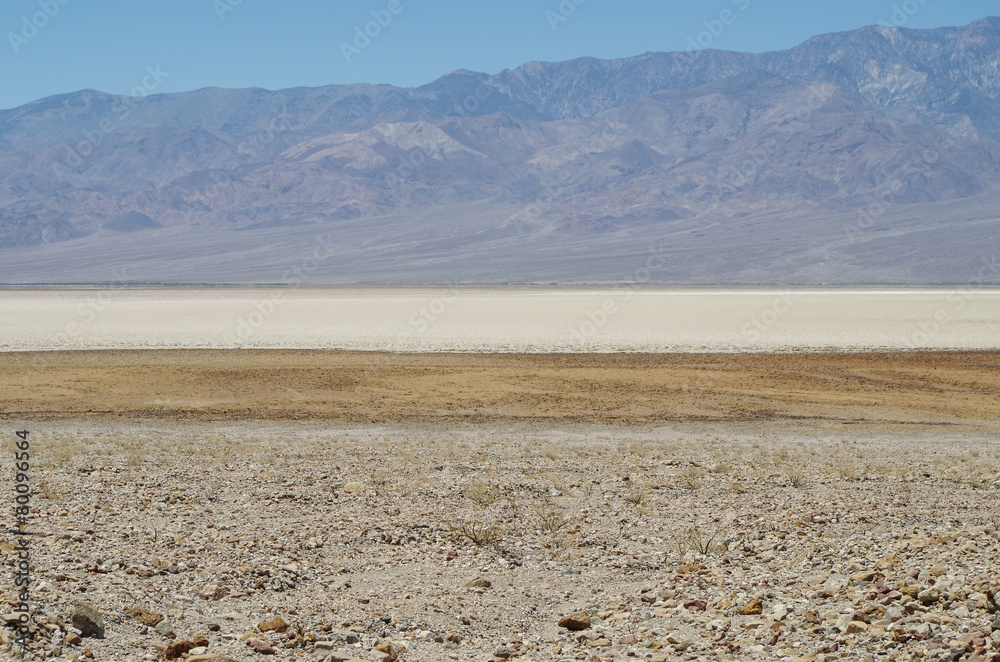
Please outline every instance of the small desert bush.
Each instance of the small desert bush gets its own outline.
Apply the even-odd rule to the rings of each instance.
[[[792,467],[786,470],[785,472],[792,487],[799,489],[805,487],[807,483],[804,472],[800,469]]]
[[[708,473],[704,468],[697,466],[688,467],[687,472],[679,477],[683,486],[688,489],[695,490],[702,488],[702,479]]]
[[[834,469],[837,475],[846,480],[851,480],[857,476],[858,469],[854,462],[845,458],[840,458],[834,461]]]
[[[540,528],[549,533],[554,533],[568,525],[570,520],[565,515],[563,509],[556,504],[551,498],[543,497],[535,501],[532,505],[532,510]]]
[[[688,552],[705,555],[717,552],[724,552],[729,548],[724,539],[725,525],[721,523],[711,523],[709,524],[693,524],[674,531],[669,536],[675,550],[683,557]]]
[[[628,503],[637,507],[643,503],[645,499],[645,494],[641,489],[634,487],[625,494],[623,498]]]
[[[465,486],[462,490],[462,494],[472,502],[482,507],[488,506],[494,503],[498,497],[497,491],[493,486],[480,482],[476,481]]]
[[[499,527],[491,520],[475,518],[468,520],[460,521],[450,526],[451,532],[458,537],[466,539],[478,546],[486,546],[496,544],[501,538]]]

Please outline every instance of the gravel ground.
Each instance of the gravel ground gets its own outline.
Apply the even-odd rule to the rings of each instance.
[[[30,654],[55,660],[437,660],[1000,660],[1000,503],[1000,449],[995,427],[834,421],[694,422],[636,426],[524,423],[354,425],[338,422],[68,421],[37,421],[32,429],[31,600],[36,626]],[[12,534],[4,534],[4,596],[15,606]],[[0,655],[6,660],[21,654],[12,643],[4,643]],[[3,490],[13,495],[12,471]]]

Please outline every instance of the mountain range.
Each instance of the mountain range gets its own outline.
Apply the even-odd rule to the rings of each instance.
[[[1000,192],[1000,17],[962,27],[920,30],[878,26],[815,37],[790,50],[753,54],[709,50],[647,54],[615,61],[586,58],[556,63],[533,62],[495,75],[459,70],[417,89],[361,84],[279,90],[216,89],[125,98],[88,90],[46,98],[0,113],[0,283],[136,282],[327,283],[996,283]]]

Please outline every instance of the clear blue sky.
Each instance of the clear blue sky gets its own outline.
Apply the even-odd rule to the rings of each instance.
[[[90,88],[125,95],[144,83],[155,92],[177,92],[209,86],[277,88],[355,82],[389,83],[404,86],[421,85],[460,67],[492,73],[533,60],[558,61],[587,55],[610,59],[653,51],[682,51],[706,29],[705,21],[719,33],[700,35],[712,48],[757,52],[791,47],[811,36],[885,22],[920,28],[960,25],[1000,12],[997,0],[612,0],[106,0],[1,0],[0,7],[0,108],[11,108],[45,96]],[[345,56],[341,44],[355,40],[355,29],[373,20],[372,11],[379,12],[387,27],[368,27],[376,36],[361,50]],[[731,12],[727,26],[716,21],[725,9]],[[151,78],[147,67],[162,74]]]

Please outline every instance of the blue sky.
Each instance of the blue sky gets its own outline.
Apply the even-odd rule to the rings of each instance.
[[[45,96],[91,88],[122,95],[135,91],[176,92],[211,86],[277,88],[359,82],[421,85],[460,67],[493,73],[533,60],[559,61],[587,55],[604,58],[623,57],[651,51],[683,51],[694,41],[713,48],[755,52],[789,48],[816,34],[846,30],[881,22],[915,28],[961,25],[1000,12],[997,0],[633,0],[464,0],[116,0],[4,0],[0,5],[0,108],[11,108]],[[367,28],[371,36],[357,36]]]

